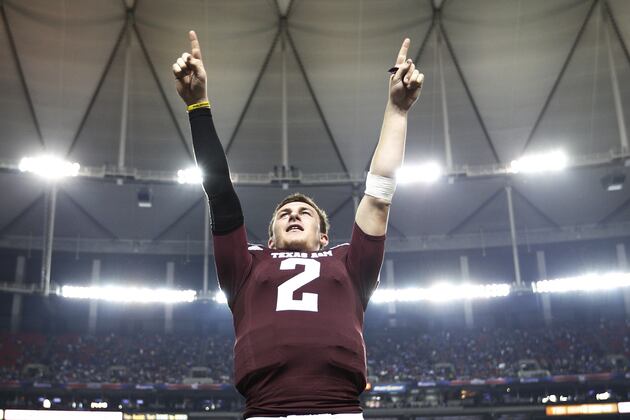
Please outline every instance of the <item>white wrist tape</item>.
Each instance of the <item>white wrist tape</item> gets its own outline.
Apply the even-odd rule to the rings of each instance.
[[[394,178],[390,178],[372,174],[371,172],[368,172],[366,182],[365,194],[369,195],[373,197],[382,199],[390,203],[396,188],[396,181]]]

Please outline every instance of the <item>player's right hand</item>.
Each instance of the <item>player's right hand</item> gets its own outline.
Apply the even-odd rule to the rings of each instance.
[[[191,105],[205,101],[207,101],[206,80],[206,72],[203,65],[199,43],[195,31],[189,31],[189,39],[191,43],[191,53],[186,52],[173,64],[172,68],[176,81],[176,88],[179,95],[187,105]]]

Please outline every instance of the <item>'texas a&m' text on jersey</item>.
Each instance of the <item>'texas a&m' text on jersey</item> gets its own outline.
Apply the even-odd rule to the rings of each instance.
[[[317,252],[291,252],[248,245],[244,225],[229,233],[213,236],[215,257],[220,287],[226,296],[233,315],[236,339],[234,348],[235,386],[246,399],[246,409],[243,417],[331,413],[360,413],[359,395],[366,387],[366,363],[365,346],[362,333],[364,314],[369,298],[378,285],[378,277],[383,259],[385,236],[371,236],[364,233],[355,223],[350,244],[345,244]]]

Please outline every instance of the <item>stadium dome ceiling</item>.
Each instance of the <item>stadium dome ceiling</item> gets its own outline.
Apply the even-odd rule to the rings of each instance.
[[[286,127],[287,162],[306,175],[344,174],[361,178],[377,141],[387,96],[387,72],[404,37],[412,38],[411,53],[426,76],[421,99],[410,113],[406,157],[408,163],[432,160],[448,164],[445,137],[449,138],[453,166],[504,165],[528,152],[564,149],[571,158],[628,153],[620,145],[630,117],[630,2],[622,0],[456,0],[438,1],[402,0],[240,0],[236,1],[0,0],[0,161],[5,169],[0,175],[0,246],[28,248],[44,232],[45,182],[10,169],[22,158],[46,151],[65,156],[83,166],[172,172],[192,165],[192,150],[186,113],[174,87],[170,64],[188,48],[187,31],[194,28],[200,38],[216,125],[234,173],[268,174],[283,163],[283,131]],[[60,183],[56,203],[55,249],[106,251],[181,252],[191,246],[201,253],[206,208],[201,187],[147,182],[152,194],[152,208],[139,208],[137,194],[145,182],[78,178]],[[487,246],[510,243],[506,177],[489,176],[430,185],[399,186],[390,217],[390,250],[411,250]],[[519,237],[540,242],[630,234],[630,195],[627,188],[613,193],[603,190],[600,178],[614,170],[628,173],[622,162],[575,169],[550,176],[515,176],[509,179]],[[323,186],[238,185],[251,241],[266,242],[267,223],[276,202],[295,189],[311,195],[331,214],[335,242],[348,239],[353,218],[352,184]],[[283,121],[283,103],[286,107],[286,126]]]

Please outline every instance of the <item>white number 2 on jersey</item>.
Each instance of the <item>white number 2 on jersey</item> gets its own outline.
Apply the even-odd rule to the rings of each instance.
[[[277,304],[276,311],[293,310],[318,312],[318,295],[314,293],[302,293],[302,299],[294,299],[293,294],[296,290],[319,277],[320,273],[320,263],[318,260],[299,258],[289,258],[282,261],[280,265],[281,270],[294,270],[298,264],[305,267],[304,271],[298,274],[281,284],[278,288]]]

